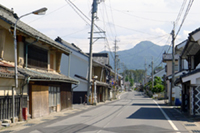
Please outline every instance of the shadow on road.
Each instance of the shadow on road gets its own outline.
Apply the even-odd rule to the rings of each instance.
[[[132,104],[132,106],[157,106],[157,104],[147,103],[136,103]],[[159,106],[166,106],[166,104],[159,104]]]

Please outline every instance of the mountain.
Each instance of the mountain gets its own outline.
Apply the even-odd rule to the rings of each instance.
[[[141,69],[145,69],[145,58],[146,60],[147,68],[148,68],[152,61],[153,58],[154,63],[154,67],[158,65],[159,65],[162,60],[162,53],[163,55],[164,51],[167,51],[169,47],[168,45],[162,46],[160,46],[149,41],[143,41],[135,45],[135,47],[131,48],[132,49],[122,51],[118,51],[117,54],[120,60],[120,63],[124,63],[128,70],[129,69],[134,69],[132,70]],[[112,54],[114,58],[114,54],[113,52],[105,51],[100,52],[103,53],[109,53],[110,63],[110,64],[114,69],[114,60],[111,55]],[[120,66],[121,70],[119,71],[123,71],[123,69],[121,65]]]

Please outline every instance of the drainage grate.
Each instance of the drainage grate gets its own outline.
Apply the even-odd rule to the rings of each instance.
[[[185,126],[197,126],[194,124],[185,124]]]
[[[200,133],[200,130],[192,130],[193,133]]]
[[[14,131],[12,130],[9,130],[1,132],[2,133],[10,133]]]
[[[36,124],[31,123],[29,124],[25,124],[24,126],[32,126]]]

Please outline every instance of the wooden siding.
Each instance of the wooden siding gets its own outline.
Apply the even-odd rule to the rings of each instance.
[[[48,104],[49,106],[48,95],[48,86],[32,85],[31,90],[32,90],[31,93],[31,98],[33,99],[30,99],[31,105],[31,114],[32,118],[35,118],[40,117],[46,115],[50,114],[49,113],[49,109]]]
[[[61,110],[69,108],[72,108],[72,95],[71,88],[71,84],[64,84],[66,85],[62,85],[60,90],[61,100]]]

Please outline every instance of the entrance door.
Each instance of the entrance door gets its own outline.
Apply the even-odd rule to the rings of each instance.
[[[72,97],[71,88],[71,84],[64,84],[66,85],[62,85],[60,90],[61,100],[61,110],[64,109],[72,107]]]
[[[48,86],[32,85],[31,98],[31,114],[32,118],[35,118],[40,117],[46,115],[50,114],[49,113],[48,100]]]

